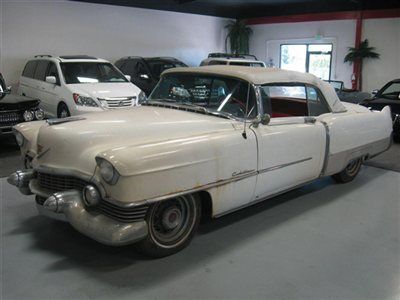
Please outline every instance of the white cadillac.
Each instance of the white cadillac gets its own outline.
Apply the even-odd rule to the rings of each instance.
[[[23,194],[36,194],[36,205],[41,214],[68,222],[80,232],[104,244],[121,245],[136,243],[141,251],[152,256],[165,256],[176,252],[188,245],[198,226],[201,216],[205,214],[217,217],[305,184],[320,177],[332,175],[339,182],[349,182],[358,174],[362,162],[388,149],[391,143],[392,124],[389,106],[380,111],[371,111],[361,106],[340,102],[333,88],[313,75],[275,69],[219,66],[197,68],[177,68],[166,71],[146,103],[134,110],[110,111],[61,119],[33,122],[16,126],[15,131],[23,156],[32,158],[32,169],[18,171],[10,176],[8,181],[19,188]]]

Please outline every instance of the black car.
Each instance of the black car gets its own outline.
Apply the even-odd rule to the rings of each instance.
[[[333,80],[324,80],[327,82],[332,86],[333,86],[340,100],[343,101],[351,103],[358,104],[367,99],[371,99],[371,94],[366,92],[362,92],[350,89],[346,89],[344,86],[344,82],[343,81]]]
[[[154,88],[158,82],[161,74],[164,70],[177,67],[187,67],[187,65],[175,58],[171,57],[150,57],[146,58],[133,56],[130,56],[119,59],[115,64],[125,75],[129,75],[131,78],[131,82],[137,86],[148,96]]]
[[[393,133],[395,141],[400,142],[400,79],[396,79],[389,82],[382,88],[378,91],[373,92],[374,96],[372,99],[366,100],[360,104],[375,110],[382,110],[385,106],[389,105],[391,108],[393,123]]]
[[[12,133],[12,127],[17,124],[23,122],[36,120],[40,120],[44,119],[44,112],[39,107],[40,101],[28,97],[11,94],[11,88],[7,88],[3,77],[0,72],[0,136],[3,135]]]

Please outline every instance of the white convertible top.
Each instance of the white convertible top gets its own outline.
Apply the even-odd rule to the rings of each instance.
[[[311,74],[285,70],[274,68],[258,68],[242,66],[216,65],[208,66],[184,68],[174,68],[166,70],[163,74],[178,73],[190,73],[213,74],[238,78],[252,83],[258,85],[273,83],[304,83],[316,86],[323,93],[328,104],[333,112],[342,112],[347,111],[345,107],[340,101],[333,87],[328,83]]]

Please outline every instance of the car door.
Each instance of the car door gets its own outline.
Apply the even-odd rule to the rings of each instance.
[[[26,96],[34,98],[38,98],[39,96],[38,91],[36,87],[36,81],[34,78],[35,71],[38,63],[38,60],[30,60],[32,61],[28,61],[25,67],[21,76],[18,88],[18,94],[24,96]]]
[[[56,64],[52,62],[48,62],[48,64],[45,75],[44,79],[41,85],[41,99],[43,103],[44,110],[45,110],[47,115],[55,117],[57,114],[57,109],[60,92],[60,78],[58,70]],[[47,76],[54,76],[56,79],[56,83],[50,83],[45,80]]]
[[[35,70],[34,77],[33,87],[37,96],[40,100],[40,105],[47,115],[48,115],[50,111],[49,107],[50,108],[46,91],[47,84],[45,82],[45,78],[47,70],[49,65],[49,61],[45,60],[39,60],[37,64],[37,66]]]
[[[325,155],[326,141],[326,130],[323,124],[317,121],[314,117],[313,109],[310,105],[310,97],[304,84],[274,84],[260,87],[263,109],[272,117],[268,125],[260,125],[254,129],[258,142],[258,175],[255,193],[255,199],[261,199],[281,192],[317,178],[321,172]]]

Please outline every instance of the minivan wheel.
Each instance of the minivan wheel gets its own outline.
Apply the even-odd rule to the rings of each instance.
[[[147,256],[156,257],[164,257],[175,253],[183,249],[189,244],[197,229],[201,218],[201,204],[198,195],[194,194],[189,194],[158,202],[154,204],[150,207],[146,217],[149,232],[146,238],[137,244],[137,248],[139,252]]]
[[[68,108],[66,104],[65,103],[61,103],[58,108],[58,112],[57,114],[58,118],[65,118],[70,116],[70,113]]]
[[[344,170],[336,174],[332,175],[333,178],[336,182],[341,183],[346,183],[352,181],[356,176],[360,170],[362,162],[362,159],[355,159],[348,164]]]

